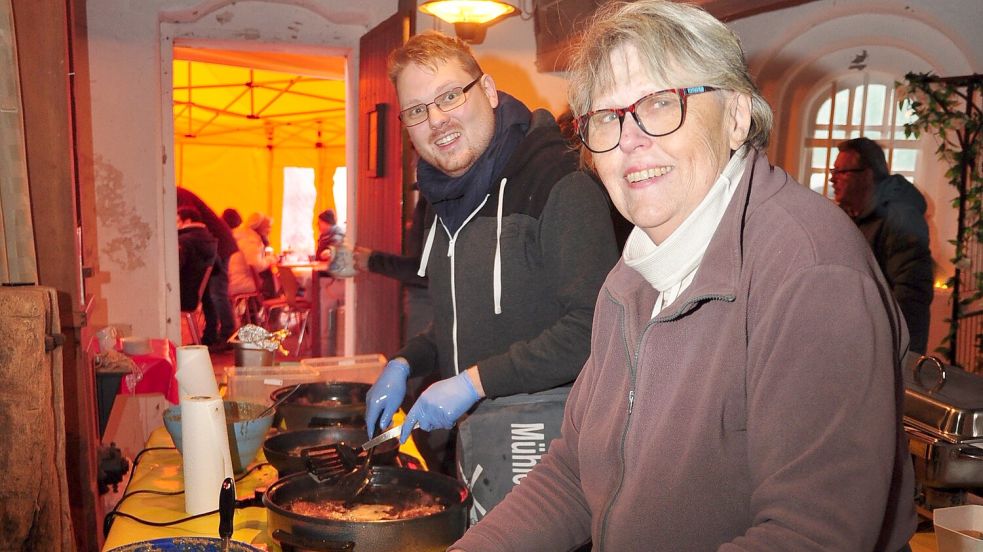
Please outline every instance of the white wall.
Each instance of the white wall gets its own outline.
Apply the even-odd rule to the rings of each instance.
[[[87,281],[88,291],[95,295],[92,324],[131,323],[134,334],[180,339],[175,213],[170,73],[173,42],[240,49],[289,50],[349,56],[348,74],[357,77],[357,46],[360,35],[396,11],[396,0],[279,0],[259,1],[205,0],[88,0],[87,11],[93,143],[97,212],[96,231],[97,274]],[[349,128],[356,128],[353,105],[348,105]],[[354,145],[350,146],[350,158],[354,158]]]
[[[983,72],[983,34],[978,30],[983,17],[982,0],[848,0],[821,0],[814,2],[733,22],[729,25],[740,36],[753,73],[776,114],[775,130],[769,152],[773,162],[783,167],[797,178],[802,178],[804,111],[815,96],[816,85],[856,71],[848,68],[854,56],[864,50],[868,50],[867,69],[890,73],[900,82],[906,72],[930,72],[944,76],[956,76]],[[945,180],[945,168],[934,158],[935,138],[925,136],[919,141],[922,145],[916,182],[929,204],[927,215],[931,236],[931,247],[938,269],[937,279],[947,280],[953,270],[950,260],[954,252],[948,242],[956,233],[956,211],[949,206],[956,192]],[[946,333],[945,322],[948,293],[937,293],[933,306],[929,348],[934,348]]]

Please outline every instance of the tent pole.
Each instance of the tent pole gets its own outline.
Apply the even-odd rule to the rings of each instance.
[[[274,196],[276,192],[274,188],[274,156],[273,131],[272,127],[268,130],[267,155],[267,213],[276,220],[280,220],[282,213],[274,215]],[[281,233],[279,224],[274,230],[277,240],[277,246],[274,246],[277,251],[283,250],[279,243]]]

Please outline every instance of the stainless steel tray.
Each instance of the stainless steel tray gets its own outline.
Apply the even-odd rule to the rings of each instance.
[[[909,449],[912,455],[916,479],[925,486],[939,488],[959,488],[976,487],[983,488],[983,448],[976,447],[971,443],[963,443],[953,444],[906,425],[905,430],[909,438]]]
[[[983,376],[967,372],[957,367],[945,365],[935,357],[909,355],[905,360],[903,374],[905,386],[904,417],[905,424],[922,430],[949,443],[983,440]]]

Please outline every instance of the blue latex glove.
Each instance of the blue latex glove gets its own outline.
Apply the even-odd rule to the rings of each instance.
[[[461,415],[480,399],[466,372],[462,372],[454,377],[439,381],[429,387],[419,398],[406,416],[400,438],[400,443],[405,443],[415,425],[419,423],[420,428],[426,431],[437,429],[450,429]]]
[[[394,415],[400,407],[406,392],[406,382],[410,372],[410,368],[407,362],[400,357],[389,361],[377,381],[369,390],[366,396],[366,425],[369,438],[374,435],[377,422],[380,429],[387,428],[391,423]]]

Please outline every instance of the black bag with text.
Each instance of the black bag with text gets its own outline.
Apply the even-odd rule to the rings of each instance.
[[[472,414],[459,423],[457,442],[458,473],[471,490],[473,499],[470,520],[472,525],[479,520],[493,507],[503,500],[506,495],[539,461],[546,452],[551,441],[559,437],[566,400],[570,390],[569,386],[531,394],[521,394],[482,401]]]

